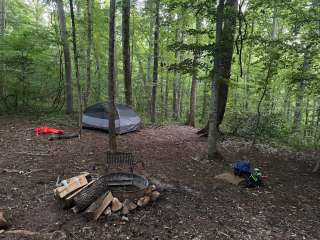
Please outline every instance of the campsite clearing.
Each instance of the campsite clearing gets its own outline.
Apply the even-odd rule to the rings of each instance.
[[[61,209],[54,198],[52,190],[55,186],[57,176],[70,177],[86,171],[101,176],[105,170],[105,156],[108,144],[108,136],[103,132],[84,130],[82,139],[63,140],[51,142],[46,137],[34,136],[32,129],[45,123],[34,122],[19,118],[11,118],[0,117],[0,208],[11,225],[10,230],[23,230],[42,234],[47,236],[55,232],[70,239],[218,239],[320,239],[320,190],[319,186],[320,174],[311,174],[316,152],[295,152],[289,149],[277,149],[267,145],[258,145],[256,150],[246,155],[254,166],[259,166],[269,178],[265,188],[245,189],[217,180],[215,176],[229,170],[232,163],[244,155],[244,149],[249,143],[239,139],[228,139],[218,145],[226,159],[212,162],[205,159],[207,146],[206,139],[195,134],[197,129],[178,125],[148,127],[136,132],[119,136],[120,150],[133,152],[136,158],[145,161],[146,169],[136,171],[149,177],[161,191],[161,196],[158,201],[128,216],[129,222],[124,224],[110,223],[101,218],[97,221],[87,222],[86,217]],[[21,239],[22,231],[16,231],[10,234],[5,232],[0,233],[0,239]],[[24,239],[41,239],[38,234],[30,234]],[[56,122],[48,122],[49,126],[60,127]],[[41,169],[30,173],[30,169]]]

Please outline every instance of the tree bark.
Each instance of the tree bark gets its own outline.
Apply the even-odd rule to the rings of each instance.
[[[156,118],[156,102],[157,94],[158,74],[158,70],[159,50],[159,40],[160,22],[160,18],[159,14],[160,8],[160,0],[156,0],[155,19],[154,41],[154,56],[153,61],[154,59],[153,68],[153,83],[152,87],[151,106],[151,122],[155,124]]]
[[[88,105],[89,97],[90,97],[91,87],[91,60],[92,40],[92,28],[93,24],[92,19],[92,15],[93,1],[95,0],[87,0],[87,43],[86,62],[86,74],[87,78],[86,91],[84,99],[85,101],[84,100],[85,109]]]
[[[218,132],[218,128],[222,121],[226,105],[228,93],[228,82],[230,78],[231,64],[233,52],[234,38],[238,6],[238,0],[227,0],[224,6],[224,0],[220,0],[217,9],[216,34],[215,52],[213,74],[212,92],[211,109],[209,117],[209,126],[208,149],[208,159],[214,159],[218,155],[217,144]]]
[[[3,35],[5,31],[6,17],[6,1],[4,0],[0,0],[0,35]]]
[[[174,70],[173,87],[173,101],[172,103],[173,119],[177,121],[180,117],[179,112],[178,95],[178,83],[177,74],[177,70]],[[175,53],[176,65],[179,61],[180,57],[180,53],[177,49]],[[180,41],[180,34],[179,29],[176,29],[176,42]]]
[[[298,86],[298,90],[296,100],[296,102],[294,114],[293,131],[299,131],[300,127],[301,127],[302,113],[302,108],[304,96],[305,86],[305,80],[303,79],[301,79]],[[309,62],[309,54],[306,49],[306,51],[304,54],[303,72],[305,73],[308,71],[310,63]]]
[[[192,74],[192,81],[190,93],[190,106],[188,118],[187,123],[187,125],[194,127],[195,127],[196,106],[196,102],[197,84],[198,71],[197,67],[199,55],[199,51],[195,50],[193,59]],[[200,30],[200,26],[201,24],[199,16],[197,16],[196,19],[196,30]],[[196,45],[200,44],[199,43],[199,38],[197,35],[196,40]]]
[[[117,150],[116,135],[115,116],[116,118],[116,107],[115,103],[116,99],[116,92],[115,69],[115,17],[116,5],[115,0],[110,0],[110,5],[109,28],[109,48],[108,69],[109,69],[108,74],[108,79],[109,85],[108,83],[109,103],[109,146],[110,150],[114,152]]]
[[[96,65],[96,72],[97,80],[96,95],[95,93],[96,97],[96,101],[99,102],[101,97],[101,69],[99,55],[96,48],[94,48],[94,53]]]
[[[168,120],[168,106],[169,90],[169,70],[167,70],[165,85],[165,93],[164,106],[165,104],[164,108],[165,106],[164,114],[165,120]]]
[[[221,71],[221,78],[217,81],[218,91],[218,116],[217,127],[218,129],[223,120],[228,96],[228,83],[230,79],[231,66],[234,46],[234,39],[238,9],[238,2],[235,0],[227,0],[225,5],[224,14],[224,21],[223,25],[221,49],[222,51],[221,62],[219,67],[219,71]]]
[[[131,77],[130,48],[130,0],[122,0],[122,43],[123,47],[122,51],[123,55],[123,67],[124,77],[125,95],[126,103],[128,106],[132,106],[132,82]]]
[[[61,40],[63,46],[64,56],[65,71],[66,89],[66,113],[69,114],[73,112],[73,102],[72,81],[71,60],[70,54],[69,45],[67,37],[66,22],[63,4],[63,0],[55,0],[57,4],[57,8],[59,19],[60,30]]]
[[[6,4],[5,0],[0,0],[0,38],[4,36],[5,31],[6,15]],[[4,92],[5,78],[4,80],[5,72],[5,65],[6,64],[2,63],[0,77],[0,99],[4,96]],[[2,55],[1,57],[3,57]]]
[[[80,80],[80,75],[79,60],[78,62],[79,55],[77,47],[76,28],[74,14],[73,0],[69,0],[70,10],[71,17],[72,31],[72,38],[74,57],[74,61],[76,73],[77,88],[78,98],[78,113],[79,135],[81,138],[82,130],[82,98]]]

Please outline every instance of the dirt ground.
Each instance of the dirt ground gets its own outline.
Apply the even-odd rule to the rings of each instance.
[[[205,159],[207,146],[206,139],[196,135],[197,129],[177,125],[145,127],[141,131],[120,136],[117,141],[120,150],[133,152],[136,158],[145,161],[146,170],[136,170],[146,175],[162,189],[162,195],[158,202],[129,214],[129,223],[109,222],[103,217],[96,222],[89,222],[80,214],[76,215],[70,210],[62,210],[53,197],[53,190],[58,176],[71,177],[83,171],[88,171],[97,177],[105,172],[104,164],[108,143],[107,135],[103,132],[85,130],[82,139],[64,140],[49,142],[46,136],[35,137],[32,128],[46,125],[72,131],[67,122],[48,122],[30,121],[12,117],[0,117],[0,211],[4,212],[11,225],[10,230],[26,230],[39,233],[31,236],[20,234],[0,233],[0,239],[176,239],[191,239],[195,240],[208,239],[320,239],[320,175],[310,173],[317,156],[315,152],[296,152],[288,148],[275,148],[265,144],[258,145],[256,149],[249,153],[245,150],[249,143],[240,139],[230,138],[220,143],[219,148],[225,159],[212,162]],[[242,188],[214,179],[215,175],[231,170],[231,163],[243,157],[247,158],[256,167],[261,167],[263,174],[268,176],[267,184],[264,188],[248,189]]]

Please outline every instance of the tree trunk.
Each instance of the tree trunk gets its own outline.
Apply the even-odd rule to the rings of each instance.
[[[305,80],[303,79],[301,79],[298,86],[298,91],[297,93],[296,102],[294,114],[293,131],[299,131],[299,130],[301,126],[302,114],[302,108],[304,96],[305,86]],[[304,58],[303,71],[304,73],[308,71],[309,67],[309,57],[307,52],[304,53]]]
[[[197,82],[198,72],[197,67],[199,55],[199,51],[195,50],[193,59],[192,74],[192,81],[190,95],[190,108],[188,116],[187,125],[194,127],[195,127],[196,104]],[[196,19],[196,30],[200,30],[200,26],[201,24],[199,16],[197,16]],[[199,38],[197,35],[196,40],[196,45],[200,44],[199,43]]]
[[[69,45],[67,37],[66,22],[64,10],[63,5],[63,1],[61,0],[55,0],[57,4],[57,8],[59,19],[60,30],[61,40],[63,46],[64,56],[65,71],[66,89],[66,113],[69,114],[73,112],[73,99],[72,84],[72,80],[71,61],[70,54]]]
[[[74,14],[73,0],[69,0],[70,10],[71,17],[72,31],[72,38],[74,57],[74,61],[76,73],[77,88],[78,96],[78,113],[79,135],[81,138],[82,130],[82,98],[81,94],[80,77],[80,72],[78,59],[79,57],[77,46],[76,29]]]
[[[165,120],[168,120],[168,106],[169,90],[169,70],[167,70],[165,85],[165,101],[164,99],[165,103],[164,102],[165,111],[164,109]]]
[[[230,79],[231,68],[232,60],[234,45],[234,38],[236,25],[236,21],[238,12],[238,2],[235,0],[227,0],[224,11],[224,21],[223,25],[221,49],[222,51],[221,62],[218,69],[222,72],[220,78],[217,83],[218,89],[218,116],[217,127],[218,129],[223,120],[228,96],[228,83]]]
[[[215,52],[213,74],[212,92],[211,109],[209,119],[208,155],[208,159],[214,159],[218,155],[217,144],[216,146],[218,135],[218,128],[222,121],[226,106],[228,90],[228,82],[230,78],[231,62],[233,53],[234,37],[238,7],[238,0],[227,0],[224,6],[224,0],[219,0],[219,4],[217,8],[216,35]]]
[[[93,0],[87,0],[87,43],[86,62],[86,72],[87,78],[86,91],[84,99],[85,101],[84,100],[85,109],[88,105],[89,97],[90,97],[91,87],[91,60],[92,40],[92,27],[93,23],[92,18],[92,12]]]
[[[3,35],[5,30],[6,18],[6,1],[4,0],[0,0],[0,35]]]
[[[0,0],[0,38],[2,38],[3,37],[5,32],[6,14],[6,4],[5,0]],[[3,62],[1,67],[0,85],[0,100],[4,95],[4,88],[5,82],[4,84],[5,78],[4,80],[5,72],[5,65]],[[2,55],[1,57],[3,57]]]
[[[97,81],[96,92],[95,96],[96,98],[96,102],[99,102],[101,97],[101,69],[99,55],[96,48],[94,48],[94,53],[96,65],[96,71]]]
[[[109,69],[108,74],[108,79],[109,85],[108,83],[109,103],[109,147],[114,153],[117,149],[116,136],[116,128],[115,124],[116,110],[115,100],[116,96],[116,92],[115,69],[115,17],[116,5],[115,0],[110,0],[110,5],[109,28],[109,48],[108,69]]]
[[[173,87],[173,101],[172,105],[173,115],[173,119],[177,121],[181,117],[179,116],[178,97],[178,87],[177,70],[174,70]],[[175,53],[176,64],[178,64],[180,57],[180,52],[177,50]],[[180,34],[179,29],[176,29],[176,42],[180,41]]]
[[[122,0],[122,43],[123,47],[122,51],[123,55],[123,67],[124,77],[125,95],[126,103],[128,106],[132,106],[132,85],[131,78],[130,47],[130,0]]]
[[[209,86],[208,82],[210,82],[206,79],[204,83],[202,84],[204,84],[203,89],[203,99],[202,110],[201,119],[201,123],[205,123],[205,121],[207,114],[207,106],[208,90]]]
[[[154,39],[154,51],[153,78],[152,93],[151,100],[151,122],[155,124],[156,118],[156,104],[157,92],[158,72],[159,49],[159,40],[160,22],[160,18],[159,14],[160,8],[160,0],[156,0],[155,22]]]

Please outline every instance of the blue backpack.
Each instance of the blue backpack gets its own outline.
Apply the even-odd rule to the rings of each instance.
[[[251,174],[251,167],[249,161],[241,160],[237,161],[236,161],[233,167],[234,169],[234,174],[238,176],[248,176],[248,178]]]

